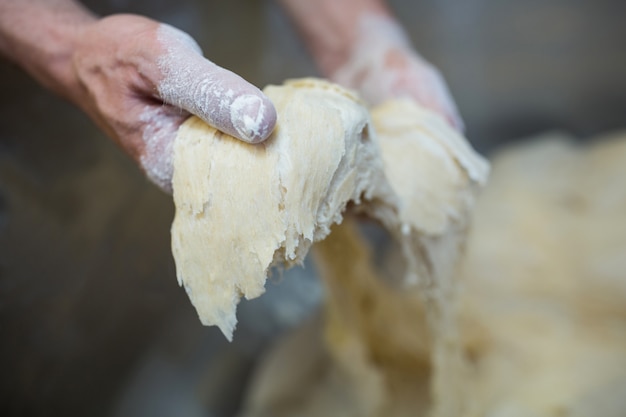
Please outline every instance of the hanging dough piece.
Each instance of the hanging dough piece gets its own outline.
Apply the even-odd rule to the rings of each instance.
[[[431,380],[432,416],[458,416],[465,407],[462,391],[466,382],[467,364],[463,357],[459,335],[457,311],[458,298],[455,271],[465,240],[470,217],[478,191],[486,182],[489,170],[489,164],[473,150],[465,138],[454,129],[439,115],[409,100],[394,100],[383,104],[372,110],[373,123],[378,134],[387,179],[400,202],[396,218],[383,217],[387,226],[401,245],[406,265],[406,284],[416,283],[418,287],[413,289],[424,304],[426,320],[430,330],[432,375]],[[409,309],[396,322],[414,323]],[[393,333],[389,333],[388,338],[394,338]],[[381,291],[380,298],[385,298]]]
[[[464,286],[460,296],[461,346],[472,362],[468,383],[463,384],[464,409],[457,417],[526,417],[583,416],[622,417],[626,408],[626,259],[626,187],[622,186],[626,173],[626,132],[593,140],[583,147],[572,138],[549,134],[511,146],[494,156],[492,179],[477,203],[466,252],[457,273]],[[301,329],[279,342],[262,363],[253,381],[243,413],[246,417],[321,416],[333,415],[394,417],[434,415],[424,394],[429,375],[418,370],[418,355],[429,356],[417,334],[425,332],[419,311],[421,297],[411,297],[408,291],[391,291],[373,279],[364,243],[346,221],[315,249],[329,287],[324,324]],[[353,266],[335,259],[333,245],[342,249],[342,260],[353,258]],[[293,359],[303,357],[315,358],[314,367]],[[381,149],[385,149],[384,131],[380,130]],[[278,375],[281,385],[274,385]]]
[[[466,215],[473,205],[477,186],[485,185],[489,170],[489,164],[473,150],[467,141],[440,116],[410,100],[390,100],[371,110],[372,120],[379,139],[386,177],[401,201],[397,218],[390,220],[407,224],[420,233],[429,236],[444,235],[452,222],[456,221],[464,223]]]
[[[180,128],[174,147],[174,168],[173,184],[176,213],[172,228],[172,245],[179,283],[184,286],[204,325],[217,325],[230,341],[236,322],[236,306],[242,296],[253,299],[263,293],[268,270],[273,264],[284,263],[288,266],[302,262],[312,242],[322,239],[329,233],[331,224],[340,222],[347,202],[371,198],[374,190],[391,195],[381,183],[382,163],[377,145],[370,133],[368,112],[351,93],[334,85],[320,81],[306,79],[287,83],[283,86],[269,86],[264,91],[274,104],[280,120],[273,135],[261,145],[249,145],[220,132],[193,116]]]
[[[464,283],[463,316],[470,324],[483,329],[481,337],[470,333],[466,341],[475,359],[476,375],[469,394],[475,398],[476,410],[468,416],[532,416],[551,417],[555,415],[613,417],[626,415],[626,201],[626,187],[622,184],[626,174],[626,132],[608,137],[593,138],[585,146],[562,134],[546,134],[511,146],[495,155],[493,179],[478,203],[472,231],[467,242],[467,255],[461,271]]]
[[[485,183],[489,169],[488,163],[473,151],[465,139],[439,116],[406,99],[386,103],[371,111],[384,163],[383,187],[389,187],[395,195],[394,199],[365,201],[360,208],[380,221],[395,239],[403,254],[393,258],[393,268],[385,268],[386,275],[373,265],[369,246],[351,221],[343,221],[326,240],[313,247],[315,263],[325,284],[327,294],[324,327],[325,344],[321,353],[313,353],[320,363],[315,369],[306,369],[295,364],[285,369],[278,357],[299,356],[303,350],[299,334],[278,347],[256,377],[243,414],[247,416],[330,415],[360,416],[422,416],[428,409],[431,416],[460,416],[465,404],[461,391],[467,382],[457,322],[457,299],[454,271],[460,254],[477,190]],[[389,275],[390,269],[409,278],[403,280]],[[283,384],[274,385],[277,375]],[[309,346],[321,346],[309,340]]]

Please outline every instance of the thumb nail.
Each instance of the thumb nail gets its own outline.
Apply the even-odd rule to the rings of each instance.
[[[230,107],[230,122],[240,138],[251,143],[256,143],[265,140],[271,133],[275,125],[277,117],[274,107],[270,101],[266,97],[250,94],[243,94],[233,100]]]

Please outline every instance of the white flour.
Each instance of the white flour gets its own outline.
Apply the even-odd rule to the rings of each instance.
[[[273,129],[276,119],[276,114],[272,103],[256,88],[237,75],[216,65],[202,56],[200,48],[188,35],[168,25],[163,25],[159,28],[158,39],[167,52],[159,59],[158,65],[164,76],[158,85],[159,94],[165,102],[186,110],[198,116],[209,124],[231,135],[248,142],[259,142],[267,138]]]
[[[262,130],[267,127],[265,120],[265,102],[257,95],[246,94],[240,96],[233,100],[230,106],[230,121],[236,129],[240,137],[247,138],[252,138],[261,137],[267,133]]]

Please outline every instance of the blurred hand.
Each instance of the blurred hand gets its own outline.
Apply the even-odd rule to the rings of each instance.
[[[150,179],[165,190],[171,192],[172,164],[172,144],[179,126],[192,113],[218,129],[247,142],[260,142],[269,136],[276,122],[276,114],[273,105],[261,91],[235,74],[216,65],[203,57],[200,48],[190,36],[179,30],[143,17],[131,15],[116,15],[96,21],[85,28],[76,44],[72,59],[72,68],[79,87],[70,95],[92,118],[132,156],[138,161]]]
[[[443,79],[437,69],[423,59],[412,47],[408,37],[383,0],[318,0],[314,1],[300,0],[279,0],[302,35],[322,74],[338,84],[358,91],[371,106],[391,98],[408,97],[440,114],[459,130],[463,130],[463,124],[453,100]]]
[[[412,98],[424,106],[441,114],[458,130],[463,130],[463,122],[443,78],[437,69],[425,60],[412,48],[408,39],[396,22],[387,16],[365,15],[360,20],[354,41],[347,56],[340,65],[332,70],[329,75],[332,80],[347,87],[355,89],[361,93],[365,100],[374,105],[391,98],[406,97]]]

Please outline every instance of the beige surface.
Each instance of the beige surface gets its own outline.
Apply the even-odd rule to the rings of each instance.
[[[469,334],[466,343],[475,358],[477,383],[472,388],[476,409],[469,415],[522,416],[623,416],[626,409],[626,271],[626,188],[623,181],[626,176],[626,134],[596,139],[590,147],[575,146],[570,138],[552,134],[540,137],[529,144],[508,149],[494,160],[492,182],[477,205],[473,231],[467,243],[468,253],[462,272],[466,290],[463,311],[470,327],[482,331]]]

